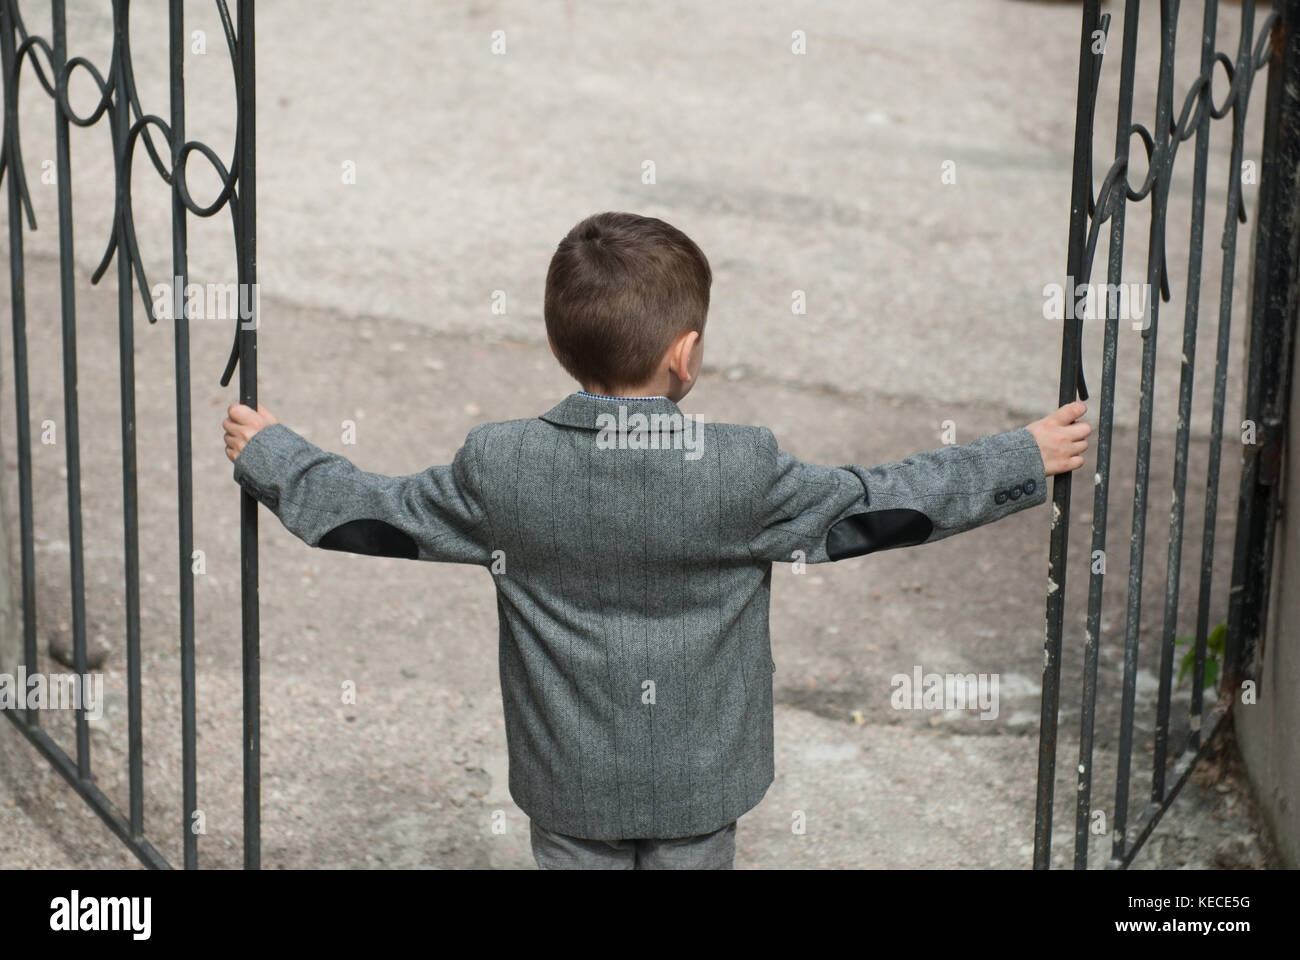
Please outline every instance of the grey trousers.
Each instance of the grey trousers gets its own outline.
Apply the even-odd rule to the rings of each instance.
[[[733,869],[736,821],[712,833],[683,838],[602,840],[583,839],[549,831],[530,820],[531,842],[534,856],[540,869],[669,870],[673,869],[724,870]]]

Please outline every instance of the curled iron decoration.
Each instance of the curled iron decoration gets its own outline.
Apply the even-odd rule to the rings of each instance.
[[[1152,198],[1152,221],[1163,224],[1162,192],[1156,185],[1167,185],[1171,176],[1179,145],[1193,136],[1207,111],[1213,119],[1222,119],[1234,112],[1234,123],[1244,123],[1242,93],[1249,88],[1254,73],[1268,63],[1268,42],[1280,15],[1275,11],[1267,17],[1256,36],[1253,50],[1237,64],[1223,51],[1216,52],[1208,68],[1193,81],[1186,95],[1178,119],[1170,118],[1169,141],[1156,142],[1150,131],[1141,123],[1132,123],[1129,134],[1139,136],[1147,153],[1148,167],[1143,183],[1135,190],[1128,179],[1127,157],[1117,157],[1105,176],[1099,192],[1089,194],[1088,217],[1090,222],[1080,278],[1090,277],[1101,226],[1112,217],[1118,204]],[[1102,60],[1109,36],[1110,14],[1101,16],[1102,49],[1094,55],[1093,81],[1090,87],[1090,114],[1095,116]],[[1078,365],[1076,379],[1079,398],[1087,400],[1088,394],[1083,368],[1082,328],[1080,323],[1076,329]],[[1213,82],[1216,64],[1222,64],[1229,86],[1221,107],[1214,107]],[[1163,229],[1161,235],[1160,294],[1163,302],[1171,300]],[[1247,219],[1238,170],[1230,172],[1237,181],[1237,218],[1243,225]],[[1088,157],[1088,181],[1092,182],[1092,160]],[[1172,12],[1176,20],[1178,4],[1175,0]],[[1116,192],[1117,184],[1123,184],[1123,193]]]
[[[106,77],[89,59],[80,56],[68,58],[56,76],[52,44],[41,36],[28,33],[15,0],[0,0],[9,3],[20,40],[6,84],[13,84],[15,103],[25,57],[31,61],[38,81],[55,102],[59,111],[76,127],[92,127],[107,114],[113,129],[118,109],[127,109],[130,126],[123,148],[115,150],[115,207],[107,246],[90,280],[97,285],[118,253],[117,226],[121,224],[127,248],[125,254],[133,272],[150,324],[158,321],[136,238],[131,197],[132,164],[137,140],[143,138],[151,163],[165,184],[174,187],[185,209],[196,216],[209,219],[226,206],[231,212],[237,263],[245,263],[239,229],[240,179],[239,161],[243,121],[238,99],[244,95],[239,81],[239,46],[226,0],[215,0],[235,80],[237,101],[235,138],[229,163],[223,163],[214,149],[199,140],[188,140],[173,151],[171,127],[159,116],[143,112],[135,82],[129,41],[128,0],[114,2],[115,29],[120,25],[121,43],[115,43]],[[37,229],[22,158],[16,112],[6,117],[0,160],[0,182],[6,173],[15,177],[29,229]],[[197,151],[211,164],[222,185],[214,201],[205,205],[195,201],[187,185],[188,157]],[[69,78],[78,67],[87,72],[99,91],[99,101],[83,116],[74,111],[69,98]],[[239,331],[243,317],[237,315],[234,342],[219,384],[227,386],[239,362]],[[167,165],[148,128],[155,127],[168,153],[176,156],[175,166]],[[125,106],[116,94],[119,71],[127,94]],[[38,49],[44,54],[49,76],[37,56]],[[241,292],[246,286],[245,277],[238,277]]]

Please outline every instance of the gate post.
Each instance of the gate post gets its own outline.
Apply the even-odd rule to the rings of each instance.
[[[1280,474],[1297,310],[1300,305],[1300,86],[1300,0],[1274,0],[1281,22],[1273,34],[1265,110],[1258,211],[1252,262],[1251,301],[1247,314],[1248,332],[1243,434],[1243,458],[1221,690],[1234,701],[1241,682],[1255,677],[1260,641],[1266,628],[1270,575],[1277,517],[1281,507]],[[1251,424],[1255,432],[1252,443],[1244,437]]]

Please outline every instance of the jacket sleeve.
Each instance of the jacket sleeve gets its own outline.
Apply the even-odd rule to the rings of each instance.
[[[865,468],[858,466],[829,467],[806,464],[778,448],[774,435],[763,428],[756,479],[757,530],[749,546],[752,556],[773,561],[800,560],[811,563],[841,560],[882,550],[934,542],[1047,501],[1045,470],[1036,440],[1026,428],[980,438],[965,445],[953,445],[915,454],[900,462]]]
[[[489,525],[475,485],[476,456],[473,430],[449,466],[438,466],[410,475],[393,477],[362,471],[343,456],[322,450],[283,424],[275,423],[260,429],[247,443],[234,463],[234,479],[251,495],[273,512],[290,532],[311,546],[361,554],[436,561],[484,564],[490,563]]]

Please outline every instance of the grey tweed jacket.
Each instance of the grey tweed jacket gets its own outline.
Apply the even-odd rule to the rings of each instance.
[[[1023,428],[868,468],[813,466],[782,451],[767,428],[698,422],[665,398],[617,400],[573,394],[541,417],[475,426],[451,464],[396,478],[362,471],[342,456],[324,451],[280,423],[259,430],[234,462],[234,478],[308,545],[357,553],[483,565],[494,579],[499,616],[499,659],[512,797],[528,816],[549,830],[585,838],[670,838],[712,832],[756,806],[773,780],[773,690],[768,618],[773,561],[827,562],[942,539],[1047,500],[1044,468],[1034,437]]]

